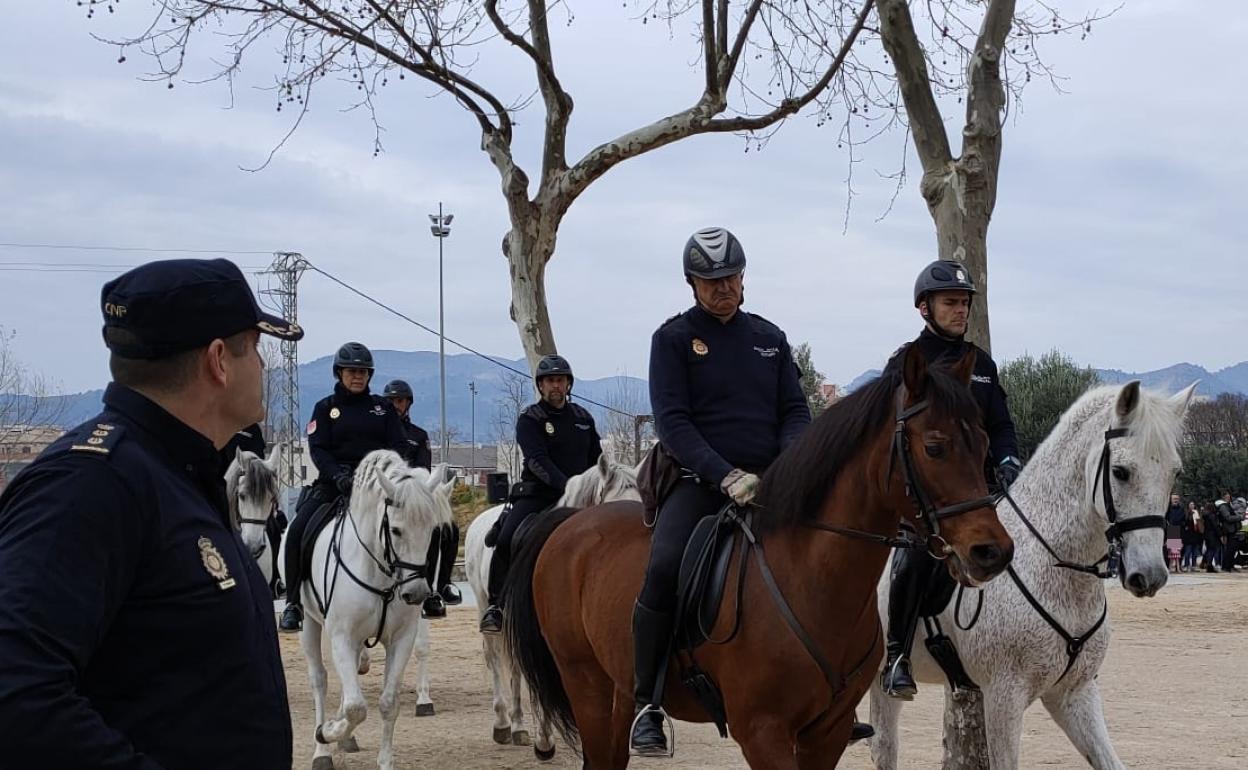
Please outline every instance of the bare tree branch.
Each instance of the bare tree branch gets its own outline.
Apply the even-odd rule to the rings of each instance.
[[[893,62],[915,146],[925,174],[944,174],[952,157],[949,142],[931,85],[931,80],[922,46],[917,37],[907,0],[879,0],[879,16],[882,44]]]

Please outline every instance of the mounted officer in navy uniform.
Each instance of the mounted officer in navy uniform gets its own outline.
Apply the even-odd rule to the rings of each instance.
[[[916,340],[897,350],[887,367],[899,367],[910,344],[917,346],[930,365],[942,359],[956,362],[970,346],[976,349],[976,361],[970,388],[980,407],[984,428],[990,440],[990,450],[985,465],[985,475],[990,487],[1005,489],[1016,480],[1022,468],[1014,423],[1008,411],[1005,392],[1001,386],[996,364],[988,353],[964,339],[976,287],[972,276],[962,263],[939,259],[926,266],[916,279],[913,300],[926,325]],[[890,586],[887,637],[887,658],[882,677],[882,687],[889,696],[911,700],[917,691],[909,659],[922,603],[938,571],[945,568],[924,548],[911,548],[894,551]]]
[[[159,261],[140,266],[104,284],[101,299],[112,380],[103,395],[103,412],[62,436],[14,479],[0,498],[0,723],[3,727],[2,767],[31,768],[212,770],[242,765],[259,770],[289,770],[293,758],[290,712],[268,586],[231,521],[218,451],[242,428],[263,418],[263,364],[256,345],[262,332],[295,342],[304,335],[297,325],[262,312],[238,266],[220,259]]]
[[[645,579],[632,616],[635,651],[635,720],[630,742],[631,750],[643,756],[666,755],[667,745],[656,682],[672,640],[679,565],[688,540],[700,518],[717,513],[730,499],[742,506],[752,501],[762,473],[812,420],[786,334],[768,320],[742,310],[745,255],[739,240],[724,228],[707,228],[692,235],[683,251],[684,276],[694,290],[695,306],[665,322],[653,335],[650,356],[650,396],[657,434],[663,447],[683,469],[683,475],[661,503],[653,533]]]
[[[524,409],[517,420],[516,441],[523,455],[521,481],[513,485],[507,509],[500,517],[488,582],[489,604],[480,623],[481,633],[501,633],[503,614],[499,601],[510,565],[512,540],[517,529],[526,518],[555,504],[564,491],[568,478],[584,472],[595,464],[602,452],[601,441],[592,416],[587,410],[569,400],[574,382],[573,372],[567,360],[558,355],[546,355],[538,362],[534,377],[540,400]]]
[[[357,342],[347,342],[338,351],[333,362],[334,392],[315,404],[307,432],[310,455],[319,472],[316,482],[304,490],[286,538],[285,555],[286,605],[279,624],[281,630],[291,632],[299,630],[302,624],[301,591],[304,539],[316,533],[337,508],[333,505],[340,497],[349,498],[356,466],[369,452],[387,448],[402,455],[408,448],[399,417],[387,399],[369,392],[369,383],[374,371],[373,357],[368,348]]]
[[[460,531],[457,524],[453,521],[434,532],[430,544],[426,564],[438,564],[437,575],[430,575],[430,587],[434,591],[422,604],[422,615],[427,618],[437,618],[446,617],[446,605],[458,605],[462,603],[462,597],[458,589],[451,580],[451,574],[458,551]],[[389,400],[400,418],[407,448],[401,453],[408,465],[431,470],[432,456],[428,433],[410,420],[410,411],[414,398],[413,390],[406,381],[397,379],[388,383],[383,390],[383,396]]]

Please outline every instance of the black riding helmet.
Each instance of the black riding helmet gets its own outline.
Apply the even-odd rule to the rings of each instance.
[[[746,265],[746,260],[743,248],[735,236],[725,228],[712,227],[700,230],[693,234],[686,243],[683,255],[683,266],[686,277],[692,276],[710,280],[718,279],[742,273]]]
[[[389,382],[385,387],[382,395],[387,398],[406,398],[409,400],[414,400],[413,392],[409,384],[403,380],[396,379]]]
[[[374,369],[373,357],[369,349],[361,343],[355,342],[348,342],[339,348],[335,357],[333,365],[334,380],[340,380],[340,370],[347,368],[353,368],[366,369],[371,373]]]
[[[967,291],[973,296],[978,292],[969,271],[962,263],[950,260],[937,260],[926,266],[916,279],[914,290],[914,304],[916,309],[929,293],[940,291]]]
[[[558,354],[551,354],[543,357],[539,362],[535,370],[534,377],[535,384],[540,387],[540,382],[543,377],[557,375],[566,375],[569,380],[569,391],[574,381],[573,371],[567,360]]]

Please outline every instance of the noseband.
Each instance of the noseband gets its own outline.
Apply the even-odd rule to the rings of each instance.
[[[1095,564],[1106,563],[1106,569],[1099,577],[1109,577],[1116,575],[1123,579],[1125,568],[1122,561],[1122,538],[1125,533],[1135,530],[1152,528],[1165,529],[1165,518],[1161,515],[1144,515],[1118,521],[1118,513],[1114,503],[1110,480],[1111,469],[1110,450],[1110,440],[1128,435],[1128,429],[1120,428],[1106,431],[1093,492],[1095,497],[1097,484],[1102,488],[1104,506],[1109,525],[1105,531],[1108,547],[1106,556]]]

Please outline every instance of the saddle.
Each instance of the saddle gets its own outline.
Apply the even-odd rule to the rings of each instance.
[[[266,538],[269,544],[268,551],[271,566],[269,586],[274,599],[281,598],[285,593],[283,584],[280,577],[279,554],[281,540],[288,526],[287,518],[282,510],[277,510],[268,520],[265,528]]]
[[[312,557],[316,540],[322,530],[342,512],[346,510],[347,498],[342,495],[332,500],[322,504],[310,514],[311,518],[304,530],[300,545],[300,558],[303,575],[311,575],[312,563]]]
[[[952,691],[976,691],[980,689],[966,671],[951,638],[944,634],[938,617],[948,606],[958,588],[957,584],[946,568],[939,568],[933,572],[931,581],[920,604],[919,613],[924,623],[925,635],[924,643],[929,653],[944,673]],[[976,609],[975,618],[971,622],[972,627],[979,615]],[[959,609],[961,600],[959,596]]]

